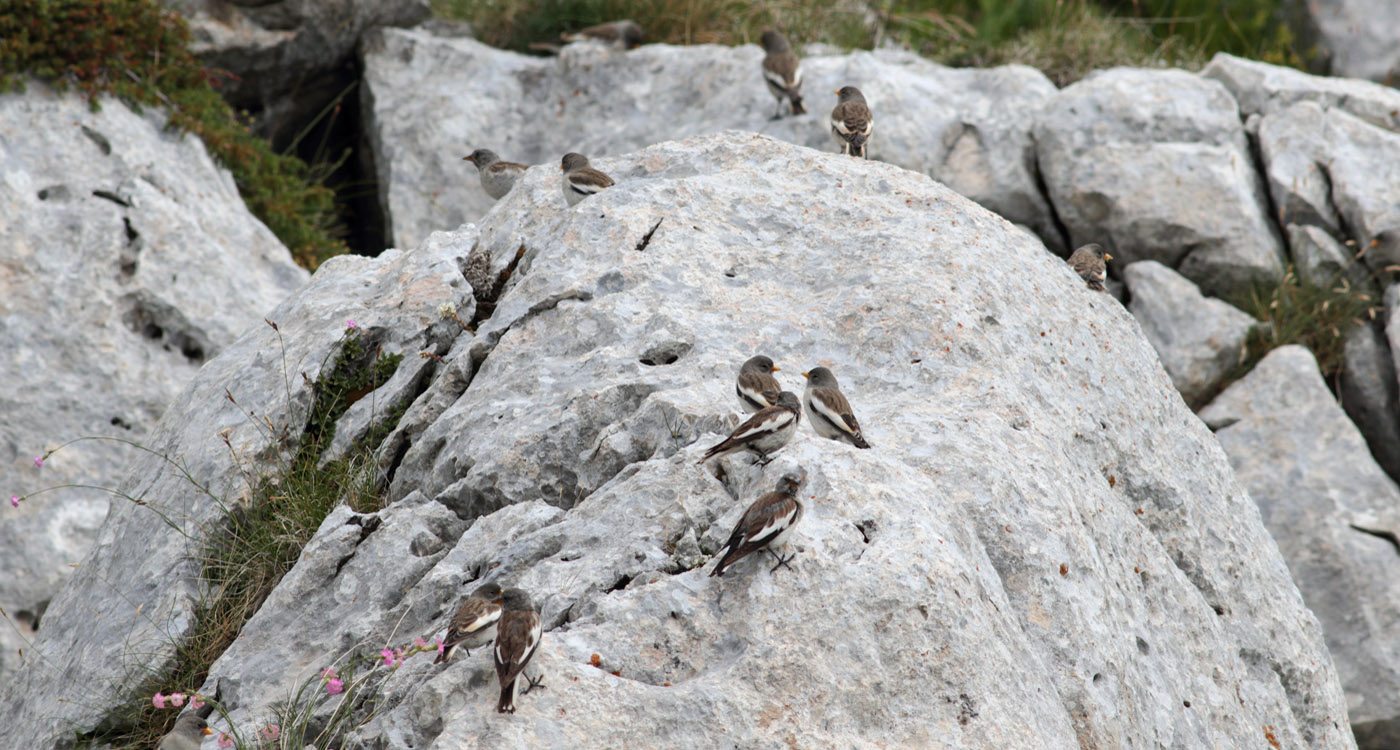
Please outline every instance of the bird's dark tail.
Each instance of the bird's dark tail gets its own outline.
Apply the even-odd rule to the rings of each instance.
[[[868,449],[872,447],[860,434],[852,435],[852,444],[856,447],[862,449]]]
[[[801,115],[807,113],[801,96],[790,96],[791,111],[792,115]]]
[[[507,684],[502,686],[497,708],[498,713],[509,713],[513,714],[515,712],[514,701],[518,677],[512,680]]]
[[[450,660],[457,646],[449,646],[451,647],[446,647],[438,654],[433,663],[434,664],[446,662]]]
[[[728,446],[729,440],[725,438],[725,440],[709,449],[705,453],[698,463],[702,463],[722,453]]]

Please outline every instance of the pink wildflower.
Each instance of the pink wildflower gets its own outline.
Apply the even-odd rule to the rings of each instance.
[[[269,724],[264,729],[262,733],[265,738],[270,740],[274,740],[278,738],[280,731],[279,725]]]
[[[347,329],[356,329],[359,327],[357,323],[354,319],[348,319],[346,322]]]
[[[190,697],[190,708],[196,710],[202,707],[205,703],[202,696],[196,694]]]
[[[160,709],[164,709],[165,707],[166,696],[165,696],[158,692],[152,697],[152,702],[155,708]]]
[[[337,673],[333,667],[328,667],[322,671],[321,676],[324,679],[329,679],[335,677]]]
[[[231,748],[234,744],[234,740],[229,734],[221,732],[217,743],[219,748]]]
[[[445,648],[443,641],[439,638],[435,638],[434,642],[436,646],[436,650],[438,654],[442,654],[444,652]]]
[[[414,642],[414,648],[420,651],[428,651],[428,645],[426,641],[421,637],[417,637]]]
[[[185,694],[179,693],[175,693],[168,696],[172,704],[176,707],[183,707],[186,698]]]
[[[393,666],[395,655],[393,651],[387,648],[380,651],[380,653],[383,659],[383,666]]]
[[[35,456],[33,460],[36,468],[41,468],[44,462],[44,458],[40,456]]]
[[[16,508],[19,506],[20,500],[19,496],[12,494],[10,501],[11,505]]]
[[[326,689],[329,694],[333,695],[341,693],[343,690],[343,682],[338,678],[330,678],[326,685]]]

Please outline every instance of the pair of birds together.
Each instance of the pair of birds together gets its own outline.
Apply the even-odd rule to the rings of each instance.
[[[794,116],[806,113],[802,95],[803,73],[800,61],[788,41],[781,33],[770,29],[763,32],[759,40],[766,53],[761,65],[764,80],[778,107],[773,119],[781,118],[785,108]],[[840,143],[843,154],[865,158],[873,130],[873,117],[863,94],[857,87],[848,85],[837,90],[838,101],[831,113],[830,121],[831,131]]]
[[[567,204],[573,206],[583,199],[615,184],[612,178],[591,166],[586,156],[572,152],[564,155],[561,162],[563,174],[562,188]],[[463,159],[470,161],[477,167],[482,188],[492,198],[498,200],[506,195],[523,175],[528,167],[522,164],[502,160],[495,152],[485,149],[477,149]]]
[[[476,589],[452,616],[441,653],[434,663],[449,662],[459,647],[469,651],[495,640],[494,662],[500,686],[497,712],[514,713],[518,681],[538,647],[542,634],[540,617],[526,592],[517,588],[503,589],[498,583],[488,583]],[[769,357],[759,355],[747,360],[741,367],[735,390],[746,411],[754,413],[722,442],[708,450],[701,461],[742,450],[757,453],[763,461],[790,441],[800,420],[802,406],[793,393],[784,391],[772,373],[779,370]],[[721,577],[726,569],[750,554],[764,549],[778,560],[772,571],[787,566],[793,556],[784,557],[774,550],[784,544],[803,512],[797,493],[805,477],[789,472],[779,480],[776,490],[753,502],[735,526],[711,575]],[[870,448],[831,370],[819,367],[803,375],[809,380],[803,397],[815,430],[824,437],[847,442],[860,448]],[[540,685],[540,679],[527,676],[526,692]]]

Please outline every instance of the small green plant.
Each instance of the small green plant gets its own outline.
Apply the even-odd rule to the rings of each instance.
[[[96,106],[101,96],[111,94],[138,108],[154,105],[168,110],[170,127],[190,132],[202,139],[212,155],[230,170],[248,207],[285,243],[298,263],[313,270],[324,259],[346,252],[345,244],[334,235],[339,229],[333,193],[297,157],[274,153],[267,142],[253,135],[215,91],[220,77],[200,65],[188,50],[189,32],[182,17],[151,0],[0,0],[0,92],[21,89],[30,75],[61,89],[77,88]]]
[[[1265,324],[1256,328],[1247,343],[1242,372],[1246,372],[1271,350],[1289,344],[1300,344],[1312,351],[1324,376],[1330,378],[1340,373],[1343,362],[1343,352],[1346,335],[1354,327],[1374,318],[1379,309],[1376,299],[1367,291],[1354,285],[1343,271],[1327,284],[1318,285],[1301,277],[1290,264],[1278,284],[1254,286],[1237,305]]]

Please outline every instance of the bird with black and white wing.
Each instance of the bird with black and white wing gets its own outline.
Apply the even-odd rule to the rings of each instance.
[[[447,635],[443,642],[443,649],[433,663],[449,662],[457,648],[463,648],[469,656],[471,648],[476,648],[491,642],[496,637],[498,623],[501,617],[503,590],[499,584],[489,583],[478,587],[461,605],[450,621]]]
[[[770,29],[764,31],[759,39],[766,53],[762,63],[762,73],[768,88],[777,101],[778,108],[772,120],[782,118],[785,108],[793,115],[806,114],[801,95],[803,73],[800,61],[793,51],[786,37],[777,31]]]
[[[710,575],[722,577],[726,569],[756,551],[767,550],[777,561],[770,573],[781,567],[787,567],[793,556],[784,557],[775,550],[784,545],[803,513],[803,506],[796,496],[804,478],[799,474],[789,472],[781,477],[774,491],[764,494],[749,506],[734,528],[723,549],[723,554]]]
[[[867,150],[873,130],[873,116],[861,91],[856,86],[844,86],[836,92],[839,101],[831,114],[831,127],[833,135],[840,141],[843,153],[867,159]]]
[[[785,446],[794,435],[800,422],[801,404],[794,393],[783,391],[779,394],[777,404],[760,410],[740,425],[724,440],[707,450],[700,463],[717,456],[745,450],[757,454],[760,462],[766,464],[773,453]]]
[[[495,152],[485,149],[477,149],[463,159],[473,163],[479,171],[479,180],[484,191],[491,197],[498,200],[509,192],[527,169],[527,165],[504,161]]]
[[[564,173],[562,180],[562,189],[568,205],[572,206],[586,198],[614,185],[614,180],[607,175],[591,166],[587,157],[579,153],[571,152],[562,157],[561,169]]]
[[[808,380],[804,393],[803,400],[810,422],[817,433],[822,437],[848,443],[858,448],[866,449],[871,447],[864,437],[859,424],[846,397],[842,394],[834,374],[826,367],[816,367],[802,375]]]
[[[494,663],[500,685],[500,693],[497,709],[499,713],[514,713],[519,678],[524,676],[529,684],[525,692],[541,686],[542,678],[531,678],[523,673],[540,644],[542,636],[542,621],[528,594],[519,588],[506,588],[502,595],[502,611],[498,625],[494,653]]]
[[[755,413],[765,408],[776,405],[782,387],[771,373],[779,371],[771,358],[763,355],[757,355],[744,362],[740,370],[736,384],[736,392],[745,411]]]

